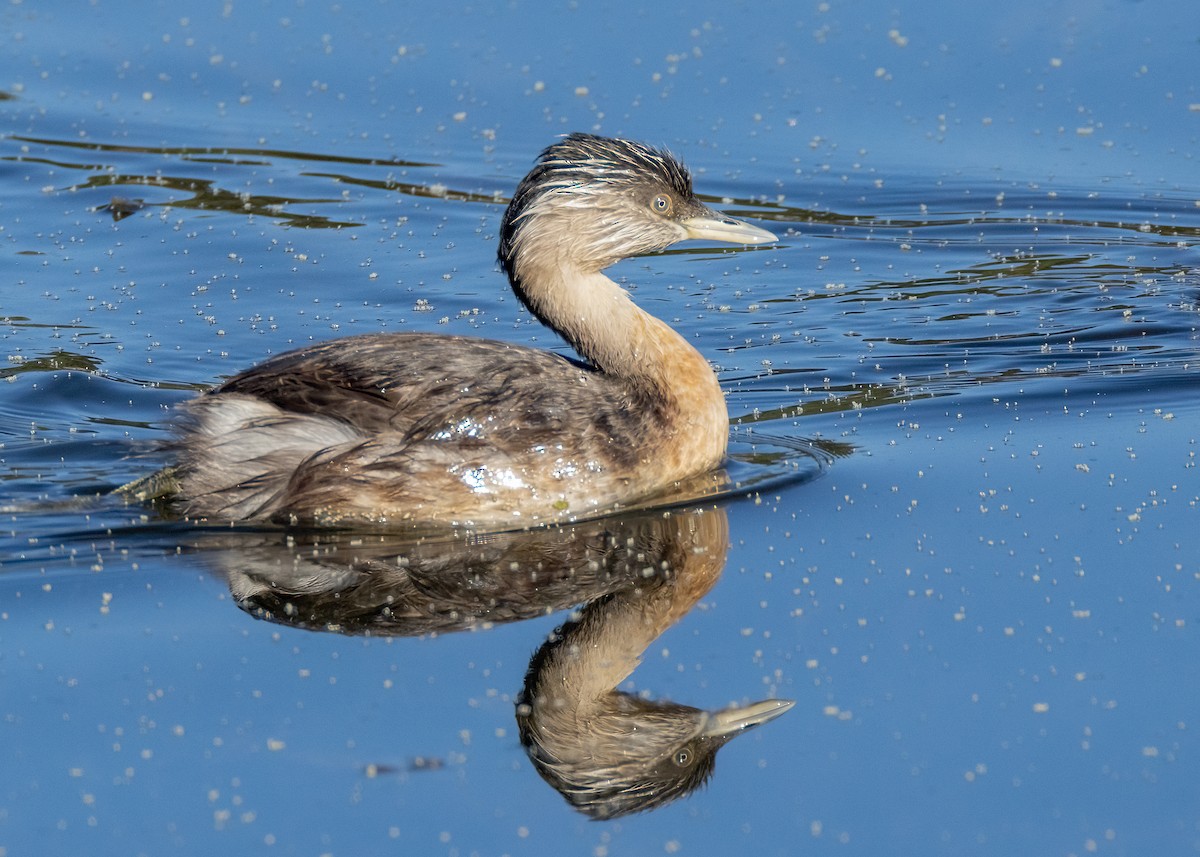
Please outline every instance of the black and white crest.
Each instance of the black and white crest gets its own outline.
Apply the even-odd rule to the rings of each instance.
[[[682,163],[668,151],[624,139],[608,138],[582,133],[573,133],[544,150],[529,178],[542,187],[572,187],[646,180],[650,177],[656,178],[682,198],[692,195],[692,183],[690,175]]]

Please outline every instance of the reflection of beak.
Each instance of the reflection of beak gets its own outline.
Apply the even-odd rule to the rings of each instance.
[[[745,245],[760,244],[778,241],[774,234],[768,231],[738,220],[725,217],[709,209],[706,213],[679,221],[687,233],[687,238]]]
[[[777,700],[773,699],[759,702],[743,707],[726,709],[721,711],[708,713],[699,734],[707,738],[730,737],[737,733],[765,723],[778,717],[795,705],[793,700]]]

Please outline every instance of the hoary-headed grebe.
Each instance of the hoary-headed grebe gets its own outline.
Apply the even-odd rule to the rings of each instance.
[[[629,141],[575,133],[548,147],[519,186],[502,219],[498,259],[518,297],[539,320],[563,336],[584,360],[504,342],[425,333],[372,333],[313,345],[274,357],[185,404],[171,468],[129,488],[138,497],[169,495],[176,510],[193,519],[333,525],[457,526],[484,529],[520,527],[588,517],[652,496],[679,481],[719,466],[725,454],[729,419],[717,377],[703,356],[668,325],[643,311],[601,270],[626,257],[657,251],[685,238],[753,245],[776,240],[764,229],[724,217],[696,199],[687,170],[668,152]]]

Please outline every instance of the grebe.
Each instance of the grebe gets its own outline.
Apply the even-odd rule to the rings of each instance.
[[[165,497],[188,518],[241,522],[516,528],[589,517],[656,494],[677,481],[718,467],[726,451],[729,417],[716,376],[703,356],[669,326],[640,309],[602,270],[625,257],[656,251],[687,238],[751,245],[777,240],[770,232],[718,214],[694,197],[689,172],[669,153],[634,142],[575,133],[546,148],[507,206],[500,229],[499,261],[517,296],[535,317],[564,337],[584,361],[509,343],[426,333],[367,334],[314,345],[275,356],[186,404],[174,450],[176,465],[128,488],[138,498]]]

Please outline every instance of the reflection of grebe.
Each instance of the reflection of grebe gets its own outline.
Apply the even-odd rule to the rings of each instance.
[[[711,507],[680,511],[645,510],[571,524],[500,533],[411,538],[407,534],[202,527],[195,545],[223,575],[238,606],[260,619],[312,630],[383,637],[438,635],[538,617],[584,605],[532,658],[515,710],[521,741],[539,774],[577,809],[598,820],[660,807],[695,790],[712,774],[718,749],[734,737],[787,711],[793,703],[778,698],[713,712],[618,691],[653,641],[691,610],[716,582],[726,562],[730,528],[723,508]]]
[[[706,359],[666,324],[642,311],[602,270],[625,257],[659,250],[686,238],[755,245],[776,239],[770,232],[715,213],[696,199],[685,168],[668,153],[623,140],[573,134],[546,149],[509,204],[501,224],[499,258],[516,294],[537,318],[563,336],[587,362],[581,364],[549,352],[499,342],[428,334],[369,334],[287,352],[241,374],[188,404],[174,468],[130,488],[140,498],[171,493],[183,514],[222,520],[403,523],[512,527],[575,518],[656,493],[676,481],[718,466],[726,449],[728,419],[722,393]]]

